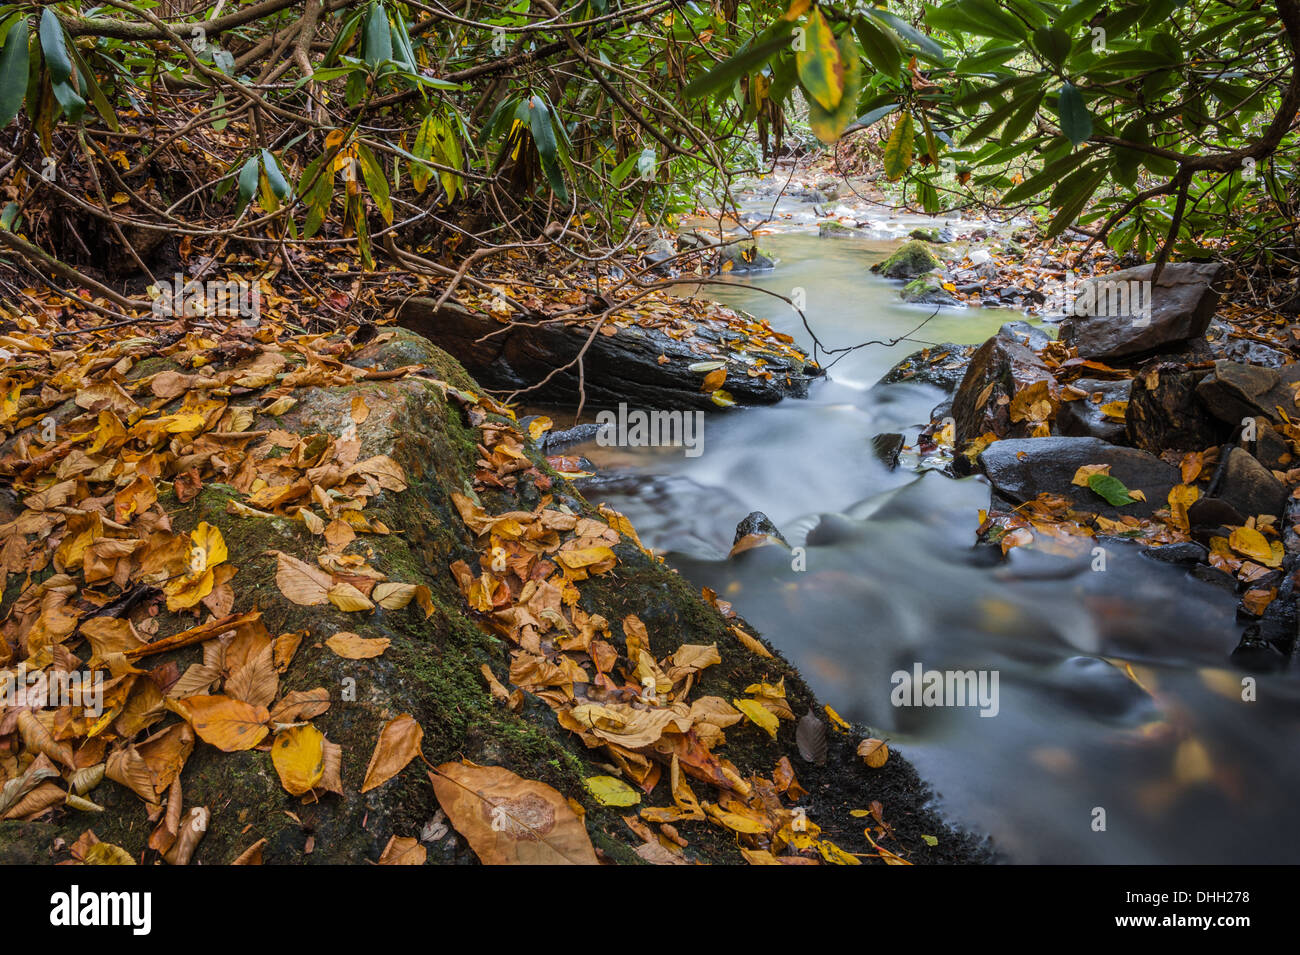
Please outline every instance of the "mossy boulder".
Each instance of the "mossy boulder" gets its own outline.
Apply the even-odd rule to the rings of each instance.
[[[938,273],[927,273],[907,283],[899,293],[905,302],[916,304],[948,306],[957,306],[962,305],[947,290],[942,287],[942,276]]]
[[[602,807],[585,788],[583,778],[609,773],[604,752],[588,750],[540,698],[525,693],[518,712],[494,700],[480,669],[485,665],[503,680],[510,663],[510,646],[469,609],[448,566],[459,559],[477,567],[479,553],[451,498],[470,489],[481,454],[478,429],[443,383],[471,391],[476,385],[452,358],[412,333],[401,331],[354,354],[349,362],[380,372],[420,364],[427,373],[294,391],[299,402],[277,418],[260,415],[251,426],[303,435],[337,434],[348,426],[357,396],[371,410],[357,428],[361,456],[388,455],[404,469],[409,486],[402,492],[381,491],[364,511],[391,531],[357,539],[369,565],[396,581],[428,586],[434,611],[428,617],[415,601],[401,609],[346,613],[332,605],[300,606],[287,600],[276,582],[276,550],[313,562],[321,541],[298,519],[244,516],[228,506],[242,496],[230,486],[211,482],[184,504],[167,489],[160,499],[176,531],[189,531],[204,521],[221,529],[234,565],[235,612],[258,609],[270,634],[307,631],[296,655],[280,677],[280,692],[327,688],[332,704],[312,723],[342,749],[342,795],[292,797],[281,784],[267,746],[233,753],[198,742],[180,776],[185,807],[207,806],[212,818],[192,862],[227,865],[260,839],[267,864],[374,863],[392,836],[422,838],[431,863],[474,863],[477,857],[443,819],[425,765],[467,759],[546,783],[585,809],[585,827],[605,861],[638,863],[639,839],[621,818],[629,811]],[[794,721],[782,720],[774,738],[749,721],[729,728],[720,752],[744,774],[771,775],[780,757],[789,756],[808,795],[802,805],[847,852],[872,853],[852,812],[880,799],[914,862],[982,859],[981,849],[924,810],[928,794],[904,759],[893,757],[883,769],[868,770],[854,752],[859,735],[831,730],[824,766],[799,760]],[[685,644],[716,644],[724,664],[703,670],[693,694],[735,699],[753,683],[782,681],[795,714],[822,709],[802,679],[779,655],[763,657],[736,638],[736,618],[726,618],[678,575],[625,540],[616,547],[618,570],[582,582],[580,607],[615,622],[634,612],[653,637],[656,657]],[[105,810],[91,814],[60,806],[34,821],[0,821],[0,864],[65,862],[69,846],[87,829],[139,860],[153,861],[147,843],[154,825],[137,795],[107,778],[84,795]],[[360,790],[380,729],[398,714],[410,714],[423,730],[422,755],[389,781],[363,794]],[[580,515],[597,517],[596,510],[552,471],[530,441],[525,447],[542,482],[520,481],[515,489],[478,492],[490,513],[533,508],[545,492]],[[690,861],[742,862],[734,832],[699,821],[682,827]],[[391,641],[382,656],[345,660],[323,644],[341,630]],[[173,662],[183,671],[203,656],[194,646],[148,659],[150,667]],[[159,633],[174,633],[195,622],[163,610]],[[625,653],[625,639],[615,626],[614,644]],[[939,836],[937,847],[919,836]]]
[[[904,244],[883,262],[872,268],[887,278],[911,280],[942,266],[942,262],[936,256],[928,243],[920,240],[911,240]]]

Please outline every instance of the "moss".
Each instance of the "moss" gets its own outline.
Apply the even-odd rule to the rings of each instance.
[[[889,278],[911,279],[937,268],[942,264],[925,241],[913,240],[907,242],[891,255],[880,267],[881,274]]]

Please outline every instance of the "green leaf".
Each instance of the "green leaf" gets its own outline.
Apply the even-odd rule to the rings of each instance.
[[[533,94],[526,102],[529,126],[534,142],[537,147],[543,170],[554,193],[563,203],[568,199],[567,191],[559,164],[557,145],[551,122],[550,112],[545,101],[540,95]]]
[[[1137,498],[1132,497],[1126,486],[1116,477],[1105,474],[1090,474],[1087,480],[1089,488],[1113,506],[1121,507],[1136,502]]]
[[[1056,27],[1044,26],[1034,31],[1032,38],[1032,44],[1039,54],[1052,65],[1059,68],[1065,61],[1069,55],[1072,44],[1070,36],[1063,30]]]
[[[236,215],[240,214],[251,200],[257,188],[259,176],[259,169],[257,156],[253,156],[246,161],[238,175],[238,185],[239,189]]]
[[[1059,95],[1058,108],[1062,132],[1068,137],[1073,145],[1077,146],[1087,140],[1092,134],[1092,120],[1082,96],[1075,86],[1068,82],[1063,85]]]
[[[898,76],[902,63],[902,53],[900,45],[896,37],[892,32],[882,28],[866,16],[858,16],[854,22],[854,31],[865,55],[874,69],[892,78]]]
[[[73,122],[78,122],[83,114],[86,105],[85,101],[67,81],[54,83],[52,87],[55,98],[58,102],[64,114]]]
[[[788,22],[780,22],[775,25],[754,41],[752,45],[719,64],[703,76],[698,77],[686,86],[684,93],[687,98],[698,98],[728,87],[741,77],[749,74],[789,44],[788,34],[794,25]]]
[[[802,50],[796,50],[796,61],[801,85],[810,98],[828,112],[833,112],[838,108],[845,90],[845,64],[841,57],[833,32],[819,8],[814,7],[809,16]]]
[[[0,128],[7,126],[14,118],[21,107],[27,88],[29,68],[28,35],[27,20],[23,18],[18,20],[9,30],[3,49],[0,53]]]
[[[367,188],[371,196],[385,221],[391,225],[394,215],[388,182],[381,165],[372,151],[364,143],[356,142],[355,150]]]
[[[268,149],[262,149],[261,154],[263,166],[273,193],[281,201],[288,199],[291,194],[291,189],[274,155]]]
[[[71,76],[72,64],[67,49],[62,25],[52,7],[46,6],[42,12],[39,28],[40,41],[46,64],[50,72],[54,84],[66,83]]]
[[[901,113],[893,129],[885,144],[883,154],[884,169],[890,181],[896,181],[901,178],[912,164],[914,147],[914,121],[909,113]]]
[[[424,118],[418,131],[412,151],[417,160],[428,160],[432,158],[432,148],[434,132],[434,120],[432,110]],[[433,171],[432,167],[419,162],[410,162],[410,172],[413,186],[417,193],[423,194]]]
[[[392,59],[393,55],[390,26],[387,14],[382,4],[377,2],[372,4],[366,19],[364,36],[365,42],[365,62],[373,70],[382,62]]]

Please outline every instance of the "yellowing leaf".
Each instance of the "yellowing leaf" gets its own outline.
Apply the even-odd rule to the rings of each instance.
[[[744,699],[733,699],[733,703],[749,720],[768,732],[771,737],[775,739],[779,726],[779,719],[760,703],[754,700]]]
[[[381,785],[396,775],[419,754],[423,735],[422,729],[410,714],[401,714],[383,727],[370,760],[361,790],[364,793]]]
[[[380,656],[387,650],[392,642],[387,638],[366,639],[355,633],[344,631],[335,634],[325,641],[327,647],[339,656],[348,659],[366,659]]]
[[[584,784],[594,797],[602,806],[625,807],[637,805],[640,801],[640,794],[630,786],[615,777],[606,775],[599,775],[584,779]]]
[[[289,727],[276,735],[272,748],[272,762],[286,791],[295,796],[303,795],[312,790],[321,780],[324,774],[324,735],[310,724]]]
[[[332,585],[327,592],[328,599],[333,605],[346,612],[354,612],[365,611],[374,609],[374,604],[359,590],[351,584],[341,582]]]
[[[268,732],[269,713],[265,708],[225,696],[191,696],[179,702],[182,715],[189,721],[200,738],[227,753],[250,749],[259,744]]]

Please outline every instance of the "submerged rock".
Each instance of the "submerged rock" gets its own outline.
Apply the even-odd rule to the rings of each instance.
[[[773,538],[788,547],[788,543],[776,525],[761,511],[754,511],[749,514],[737,524],[733,541],[733,546],[745,538],[751,536]]]
[[[1116,447],[1096,438],[1076,437],[1045,437],[996,441],[979,455],[978,463],[998,495],[1014,505],[1034,500],[1040,493],[1047,492],[1069,499],[1076,509],[1114,518],[1124,514],[1148,518],[1158,509],[1167,506],[1168,492],[1181,481],[1178,469],[1145,452],[1130,448]],[[1129,490],[1141,490],[1147,499],[1120,506],[1112,505],[1090,488],[1071,484],[1075,474],[1082,465],[1110,464],[1110,474],[1121,481]]]
[[[1222,275],[1223,266],[1216,263],[1168,263],[1154,285],[1149,285],[1154,266],[1149,264],[1091,278],[1081,283],[1075,296],[1074,312],[1061,323],[1061,340],[1076,347],[1081,357],[1103,361],[1128,359],[1203,336],[1213,316],[1219,297],[1212,284]]]
[[[744,245],[737,243],[722,247],[718,251],[713,264],[712,270],[715,274],[726,273],[738,274],[752,272],[769,271],[775,268],[775,262],[760,251],[756,245]]]
[[[903,300],[911,304],[921,304],[951,307],[959,307],[964,305],[942,287],[942,276],[938,273],[922,275],[906,284],[900,293]]]
[[[900,453],[904,446],[905,440],[903,434],[892,432],[875,435],[872,439],[872,446],[874,455],[890,469],[897,467]]]

